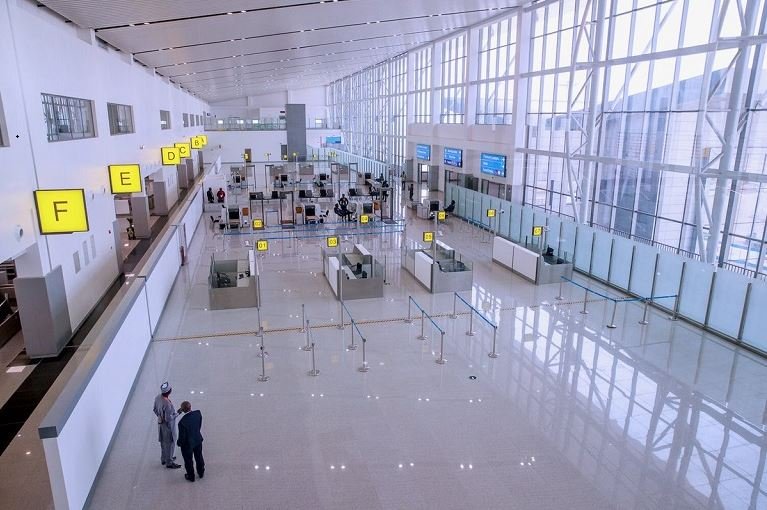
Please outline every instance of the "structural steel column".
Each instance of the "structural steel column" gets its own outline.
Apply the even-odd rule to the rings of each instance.
[[[582,222],[589,217],[588,213],[591,199],[592,175],[595,169],[596,163],[593,159],[597,156],[596,152],[598,148],[595,142],[596,132],[596,111],[598,103],[597,92],[601,75],[601,68],[598,64],[602,57],[601,52],[604,33],[605,13],[607,0],[593,0],[596,4],[596,26],[594,31],[592,73],[589,88],[589,108],[586,126],[588,133],[585,148],[583,164],[583,174],[581,178],[581,201],[578,221]]]
[[[723,136],[724,140],[721,161],[719,167],[720,172],[738,171],[733,167],[739,138],[738,134],[740,114],[744,106],[742,98],[745,86],[745,79],[748,75],[748,66],[751,47],[747,45],[740,49],[733,71],[732,85],[729,99],[727,116]],[[727,177],[721,176],[716,178],[716,189],[712,208],[709,235],[706,245],[705,261],[713,263],[720,236],[720,231],[723,227],[723,216],[726,202],[730,194],[727,185]],[[750,0],[747,5],[742,19],[743,25],[741,35],[746,37],[752,34],[755,26],[759,0]]]

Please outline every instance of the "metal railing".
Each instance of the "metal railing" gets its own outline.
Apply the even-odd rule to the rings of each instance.
[[[411,303],[415,305],[421,312],[421,319],[420,334],[417,338],[420,340],[425,340],[428,338],[425,333],[425,320],[427,317],[436,330],[440,332],[441,337],[440,342],[440,352],[439,356],[435,361],[436,363],[441,365],[446,363],[447,360],[444,357],[444,341],[445,331],[434,321],[433,317],[429,314],[410,296],[408,296],[408,318],[404,321],[409,324],[413,323],[411,308]]]

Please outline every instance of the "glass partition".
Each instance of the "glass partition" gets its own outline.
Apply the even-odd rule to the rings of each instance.
[[[747,343],[763,351],[767,351],[767,312],[767,285],[763,282],[752,282],[752,285],[745,317],[745,322],[742,340]]]
[[[591,274],[595,277],[607,281],[609,276],[613,236],[606,232],[600,231],[596,231],[592,253],[592,259]]]
[[[640,244],[636,244],[634,250],[629,290],[634,293],[640,296],[648,297],[654,294],[659,295],[668,295],[666,294],[658,294],[657,290],[653,293],[653,283],[655,279],[657,250],[649,246]],[[669,293],[676,294],[676,291]]]
[[[513,206],[509,202],[503,201],[502,206],[504,213],[499,213],[498,226],[499,226],[498,233],[501,236],[508,239],[510,235],[511,210]]]
[[[562,223],[561,219],[554,216],[548,217],[548,230],[545,241],[547,246],[553,248],[554,252],[558,256],[560,256],[560,238]]]
[[[739,333],[749,281],[746,277],[730,271],[723,270],[716,273],[713,284],[708,326],[731,337],[737,338]]]
[[[562,221],[561,236],[559,247],[559,257],[567,261],[573,261],[575,250],[577,227],[577,223],[570,221]]]
[[[523,206],[519,204],[513,204],[511,208],[510,215],[510,239],[514,242],[520,242],[521,238],[522,210]]]
[[[670,253],[661,252],[658,256],[658,264],[655,273],[655,289],[653,294],[658,296],[665,295],[678,295],[680,291],[680,286],[684,265],[684,261],[679,257]],[[656,304],[673,311],[677,305],[677,299],[664,299]]]
[[[532,208],[527,206],[523,206],[522,211],[522,225],[520,235],[521,242],[525,244],[529,244],[533,241],[532,236],[532,228],[534,225],[534,213]]]
[[[594,231],[592,228],[580,225],[577,228],[575,250],[574,267],[587,273],[590,273],[592,248],[594,236]]]
[[[634,243],[628,239],[615,237],[613,243],[610,264],[609,282],[621,289],[628,290],[632,267],[632,260],[634,247]]]
[[[681,288],[681,293],[679,307],[679,312],[683,315],[701,324],[705,324],[709,298],[714,270],[713,266],[701,262],[693,261],[686,261]]]

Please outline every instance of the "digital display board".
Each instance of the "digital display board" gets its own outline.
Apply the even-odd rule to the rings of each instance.
[[[416,147],[416,158],[421,160],[430,161],[431,159],[431,145],[417,144]]]
[[[326,144],[341,144],[342,140],[341,136],[327,136],[325,142],[326,140]]]
[[[463,150],[459,149],[444,147],[443,160],[445,165],[450,166],[461,168],[463,163],[462,156]]]
[[[499,177],[506,177],[506,156],[497,154],[481,153],[481,171],[482,173]]]

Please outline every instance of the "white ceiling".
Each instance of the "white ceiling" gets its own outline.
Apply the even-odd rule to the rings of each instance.
[[[323,85],[420,45],[499,14],[501,10],[521,4],[520,0],[111,0],[38,0],[43,4],[82,27],[95,29],[98,37],[122,51],[133,54],[135,59],[210,102],[289,89]]]

